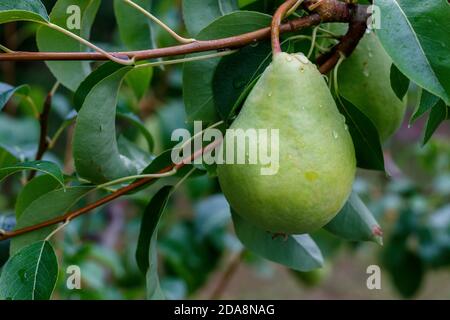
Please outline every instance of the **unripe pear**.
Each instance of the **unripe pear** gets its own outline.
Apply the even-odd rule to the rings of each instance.
[[[351,102],[357,107],[373,122],[379,133],[382,141],[386,140],[399,128],[404,118],[406,107],[406,98],[403,102],[397,97],[390,84],[390,69],[392,64],[392,60],[382,46],[375,33],[372,32],[364,36],[351,56],[344,61],[339,68],[338,75],[339,91],[342,96]],[[332,31],[342,31],[342,25],[334,24],[330,27]]]
[[[298,234],[311,232],[320,228],[330,221],[344,205],[350,193],[355,174],[356,166],[354,146],[343,116],[339,112],[324,78],[317,68],[302,54],[278,53],[271,62],[249,95],[240,113],[229,129],[257,129],[279,130],[279,145],[267,145],[268,154],[279,153],[279,170],[273,175],[262,174],[268,167],[260,162],[251,165],[248,158],[261,144],[250,144],[246,150],[246,145],[235,144],[235,153],[245,153],[246,164],[237,164],[227,163],[218,165],[217,172],[221,187],[232,208],[247,221],[269,232],[285,234]],[[226,154],[229,137],[226,135],[221,151]]]

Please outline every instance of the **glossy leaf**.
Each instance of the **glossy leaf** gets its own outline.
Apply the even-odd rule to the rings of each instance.
[[[18,161],[16,156],[11,153],[7,148],[1,145],[0,146],[0,168],[6,167],[14,164]]]
[[[183,0],[183,18],[187,29],[191,36],[197,36],[202,29],[218,18],[234,11],[238,10],[237,0]]]
[[[47,161],[34,161],[32,162],[28,162],[18,163],[14,165],[0,168],[0,182],[7,177],[18,172],[26,170],[33,170],[41,172],[49,175],[59,182],[64,189],[64,179],[63,175],[59,166],[51,162]]]
[[[164,211],[173,187],[169,186],[164,187],[155,194],[145,209],[142,217],[141,226],[135,257],[138,265],[142,273],[146,274],[149,268],[150,258],[151,254],[150,249],[152,238],[156,238],[159,221]]]
[[[126,76],[125,80],[129,87],[132,89],[135,96],[138,101],[142,99],[149,88],[150,84],[153,74],[153,68],[149,67],[144,68],[136,68],[130,71]]]
[[[271,62],[271,44],[267,41],[242,48],[239,52],[222,58],[216,69],[213,81],[213,91],[214,103],[217,110],[222,119],[227,120],[234,115],[233,113],[236,109],[235,105],[237,101],[242,101],[247,97],[246,92],[253,87],[253,81],[257,80],[262,73]],[[270,24],[271,19],[269,15],[264,18],[266,21],[266,25]]]
[[[381,245],[382,243],[382,237],[381,228],[370,211],[355,192],[353,192],[344,206],[334,219],[325,226],[324,229],[339,237],[352,241],[373,241]]]
[[[73,151],[75,166],[79,175],[83,178],[94,183],[101,183],[137,173],[130,162],[130,160],[119,153],[116,137],[116,132],[115,127],[117,98],[119,89],[123,79],[127,72],[132,68],[121,68],[96,84],[85,98],[83,105],[79,112],[74,134],[73,147]]]
[[[89,1],[83,0],[58,0],[55,4],[51,12],[50,17],[51,22],[70,31],[80,36],[85,39],[89,39],[90,35],[90,30],[101,2],[101,0],[93,0]],[[58,81],[70,90],[75,91],[80,84],[89,74],[91,70],[89,61],[48,61],[46,64]],[[41,26],[38,31],[36,37],[39,50],[45,52],[78,52],[87,51],[88,48],[77,41],[58,31],[53,30],[45,26]],[[75,8],[80,11],[71,11],[70,8]],[[80,18],[77,22],[77,14],[80,14]]]
[[[16,229],[22,228],[38,224],[45,221],[61,216],[73,209],[80,199],[84,197],[88,192],[92,190],[92,187],[70,187],[72,188],[59,189],[49,192],[33,201],[29,205],[23,212],[17,222]],[[43,240],[57,227],[51,226],[15,237],[11,240],[11,253],[15,253],[22,248],[37,241]]]
[[[9,0],[2,0],[0,4],[0,24],[16,21],[28,21],[46,23],[48,22],[49,18],[45,7],[40,0],[29,0],[25,1]]]
[[[0,279],[0,298],[7,300],[46,300],[50,298],[55,287],[58,274],[58,262],[54,250],[48,241],[39,241],[23,248],[10,258],[4,267]]]
[[[444,120],[450,119],[450,107],[445,105],[445,104],[441,99],[433,108],[430,113],[427,123],[424,136],[423,142],[424,146],[430,139],[434,133]]]
[[[439,102],[440,98],[432,94],[425,90],[422,90],[422,91],[419,104],[417,109],[414,113],[410,120],[410,123],[413,123],[427,112],[430,110]]]
[[[0,111],[3,109],[8,102],[13,96],[15,94],[23,95],[27,95],[28,94],[30,89],[28,85],[22,85],[17,87],[13,87],[7,84],[3,83],[0,82]]]
[[[275,237],[269,233],[250,224],[233,211],[232,216],[236,234],[245,247],[264,258],[284,265],[290,268],[300,271],[310,271],[322,267],[323,263],[323,258],[319,248],[309,235],[293,235],[287,236],[287,239],[283,239],[283,236]]]
[[[216,58],[202,61],[189,62],[184,64],[183,77],[183,94],[187,117],[187,121],[201,120],[208,123],[216,122],[219,118],[214,101],[213,82],[216,69],[221,59]],[[244,12],[240,11],[229,14],[218,19],[213,22],[200,32],[197,38],[201,40],[215,39],[237,35],[242,33],[249,32],[268,26],[270,23],[270,17],[261,13],[253,12]],[[244,90],[245,84],[242,84],[240,89]]]
[[[121,40],[129,50],[144,50],[153,48],[152,29],[150,20],[137,10],[126,3],[122,0],[114,0],[114,11]],[[152,12],[152,0],[134,0],[132,1],[149,12]]]
[[[447,33],[450,26],[450,6],[446,0],[422,1],[418,2],[414,0],[375,0],[374,4],[380,8],[382,20],[381,29],[376,31],[378,36],[384,47],[402,73],[423,88],[450,103],[450,50],[450,38]]]
[[[37,176],[27,183],[20,192],[17,198],[15,207],[16,219],[20,218],[25,209],[34,201],[40,197],[56,189],[61,186],[59,182],[50,175],[45,175]]]
[[[94,87],[100,82],[106,78],[119,71],[125,68],[128,69],[130,68],[113,62],[106,62],[99,67],[90,74],[80,85],[77,89],[74,95],[74,102],[75,108],[78,112],[80,110],[85,101],[85,100]]]
[[[141,172],[154,158],[147,152],[143,150],[134,143],[123,136],[118,137],[118,149],[121,155],[127,157],[130,161],[133,167],[135,168],[136,172]]]
[[[380,139],[377,130],[371,120],[366,116],[357,108],[353,104],[341,97],[338,103],[338,107],[341,113],[345,116],[349,131],[352,137],[355,149],[357,161],[357,166],[360,168],[384,171],[385,170],[384,163],[384,159]]]
[[[119,110],[117,114],[118,117],[124,119],[130,123],[139,130],[139,131],[143,136],[147,143],[148,147],[148,151],[151,152],[153,151],[155,143],[153,137],[139,117],[133,113]]]
[[[394,64],[392,64],[390,72],[390,78],[391,86],[397,97],[402,101],[407,92],[409,87],[410,82],[408,78],[403,75]]]

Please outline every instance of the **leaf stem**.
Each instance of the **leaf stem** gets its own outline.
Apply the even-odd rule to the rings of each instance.
[[[176,40],[181,43],[185,44],[195,42],[196,40],[197,39],[189,38],[185,38],[179,35],[167,25],[155,16],[137,4],[130,0],[123,0],[124,2],[125,3],[129,5],[139,11],[146,16],[151,20],[157,24],[166,31]]]
[[[135,66],[135,69],[165,65],[171,65],[188,62],[204,60],[230,55],[237,52],[239,50],[227,50],[216,53],[203,55],[185,58],[171,60],[161,61],[152,62],[138,65]]]
[[[279,36],[280,38],[280,27],[282,19],[283,19],[288,11],[297,4],[298,0],[286,0],[277,10],[274,15],[272,20],[271,31],[271,35],[272,51],[274,56],[277,54],[282,52],[280,41]]]
[[[115,57],[113,54],[109,53],[85,39],[63,28],[58,25],[49,22],[47,23],[40,23],[42,24],[69,37],[70,37],[84,45],[98,52],[103,55],[110,60],[120,64],[127,65],[133,65],[135,62],[133,58],[130,59],[126,56],[127,60]]]

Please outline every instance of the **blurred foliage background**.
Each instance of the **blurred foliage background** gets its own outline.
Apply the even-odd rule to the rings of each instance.
[[[216,180],[203,176],[191,180],[179,189],[171,201],[159,235],[160,274],[163,288],[169,298],[275,298],[279,299],[360,298],[450,298],[450,129],[448,123],[442,126],[430,143],[423,147],[420,142],[423,123],[419,122],[410,129],[406,123],[386,146],[386,161],[390,176],[360,170],[355,188],[376,216],[384,230],[384,247],[379,247],[374,244],[355,244],[343,241],[323,231],[314,235],[327,260],[326,268],[308,273],[291,272],[282,267],[263,260],[248,252],[244,252],[232,229],[228,206],[220,191]],[[145,297],[145,280],[137,268],[134,255],[139,229],[140,214],[146,202],[158,188],[157,184],[143,192],[115,202],[71,223],[64,233],[59,234],[55,244],[62,268],[55,299],[141,299]],[[4,63],[0,65],[0,81],[13,85],[29,83],[32,90],[31,99],[14,98],[0,117],[0,144],[14,146],[16,154],[28,155],[35,153],[39,129],[38,122],[33,116],[36,109],[41,111],[44,99],[55,81],[43,62]],[[173,129],[186,126],[182,94],[182,69],[179,65],[154,69],[150,90],[139,102],[125,85],[122,89],[119,107],[137,112],[155,138],[157,150],[162,151],[171,146],[170,135]],[[111,1],[103,1],[96,21],[92,29],[93,40],[104,48],[115,50],[121,49]],[[36,26],[28,23],[14,23],[0,27],[0,42],[12,49],[37,51],[34,38]],[[14,225],[13,215],[15,199],[21,187],[19,179],[11,178],[0,185],[0,223],[6,230]],[[184,32],[179,0],[154,1],[154,13],[176,30]],[[71,111],[72,97],[70,92],[60,89],[53,102],[50,133],[54,132]],[[71,127],[55,147],[46,157],[60,164],[69,175],[74,170],[70,152]],[[373,263],[382,267],[382,290],[368,290],[366,286],[366,268]],[[79,265],[82,271],[82,290],[67,290],[65,272],[68,265]],[[134,127],[119,121],[119,134],[145,147],[145,140]],[[175,44],[168,35],[155,28],[158,47]],[[409,108],[411,113],[417,103],[417,90],[412,86],[409,95]],[[4,262],[8,250],[7,243],[0,243],[0,262]],[[51,8],[53,1],[42,1]]]

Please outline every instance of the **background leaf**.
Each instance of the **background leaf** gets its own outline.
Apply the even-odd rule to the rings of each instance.
[[[378,132],[371,120],[366,116],[357,108],[353,104],[341,97],[338,101],[338,107],[341,113],[345,116],[349,131],[352,137],[355,149],[357,161],[357,166],[360,168],[384,171],[384,159],[382,149]]]
[[[443,121],[449,119],[450,113],[450,107],[445,105],[444,101],[440,100],[432,109],[429,116],[426,127],[423,142],[423,144],[426,144]]]
[[[76,34],[88,40],[90,36],[90,30],[101,2],[100,0],[58,0],[55,4],[51,12],[50,17],[51,22]],[[75,91],[79,85],[91,71],[90,65],[90,61],[50,61],[46,63],[48,67],[57,80],[70,90]],[[88,49],[77,41],[57,31],[51,29],[45,26],[41,26],[38,31],[36,37],[39,50],[46,52],[76,52],[85,51]],[[70,15],[67,11],[70,6],[77,6],[81,11],[81,20],[80,29],[69,29],[68,22]]]
[[[33,161],[31,162],[26,162],[20,163],[13,165],[0,168],[0,182],[7,177],[15,173],[25,170],[33,170],[37,171],[42,172],[49,175],[59,182],[64,189],[64,179],[63,175],[59,166],[51,162],[47,161]]]
[[[48,22],[49,18],[45,7],[40,0],[29,0],[25,1],[9,0],[3,0],[0,4],[0,24],[15,21],[25,21],[44,22],[44,23]]]
[[[310,271],[322,267],[323,263],[323,258],[319,248],[309,235],[289,235],[286,240],[281,236],[274,239],[271,234],[248,223],[236,213],[232,211],[232,216],[236,234],[245,247],[266,259],[282,264],[290,268],[300,271]]]
[[[414,113],[410,120],[410,123],[413,123],[422,116],[439,102],[440,98],[432,94],[425,90],[422,90],[422,91],[419,104],[417,109]]]
[[[20,192],[17,198],[15,208],[16,218],[19,219],[23,212],[33,201],[46,194],[60,187],[60,182],[50,175],[42,175],[34,178],[26,184]]]
[[[92,190],[92,187],[73,187],[71,188],[54,190],[38,198],[29,205],[23,212],[17,221],[16,229],[22,228],[38,224],[45,221],[61,216],[70,211],[76,205],[79,200],[85,196],[88,192]],[[22,248],[37,241],[44,240],[57,226],[51,226],[22,235],[13,238],[11,242],[11,253],[15,253]]]
[[[146,274],[149,270],[150,259],[153,261],[153,255],[150,251],[151,242],[153,238],[156,238],[159,221],[164,211],[173,187],[171,186],[165,186],[155,194],[145,209],[142,218],[137,248],[135,254],[137,263],[142,273]]]
[[[190,35],[194,37],[198,35],[200,31],[216,19],[238,9],[237,0],[183,0],[183,18],[187,29]]]
[[[12,97],[15,94],[24,95],[28,95],[30,88],[28,85],[22,85],[17,87],[13,87],[7,84],[3,83],[0,82],[0,111],[1,111]]]
[[[381,229],[379,225],[372,214],[356,193],[353,191],[348,200],[344,206],[334,219],[325,226],[324,229],[339,237],[353,241],[373,241],[381,245],[382,244]]]
[[[8,300],[45,300],[50,298],[55,286],[58,274],[58,262],[54,250],[48,241],[39,241],[23,248],[14,255],[6,264],[3,269],[0,279],[0,298]]]
[[[390,80],[391,86],[397,97],[402,101],[407,92],[409,87],[410,82],[408,78],[402,74],[394,64],[392,64],[390,72]]]
[[[114,11],[116,19],[121,40],[129,50],[142,50],[151,49],[154,47],[153,43],[151,21],[140,12],[126,3],[122,0],[114,0]],[[145,9],[145,10],[152,13],[152,0],[133,0],[133,2]]]
[[[440,97],[449,104],[450,100],[450,57],[449,53],[450,47],[450,38],[448,32],[450,25],[450,4],[445,0],[426,1],[404,0],[375,0],[374,4],[380,8],[382,20],[381,29],[376,32],[385,49],[401,72],[413,81],[430,92]]]

